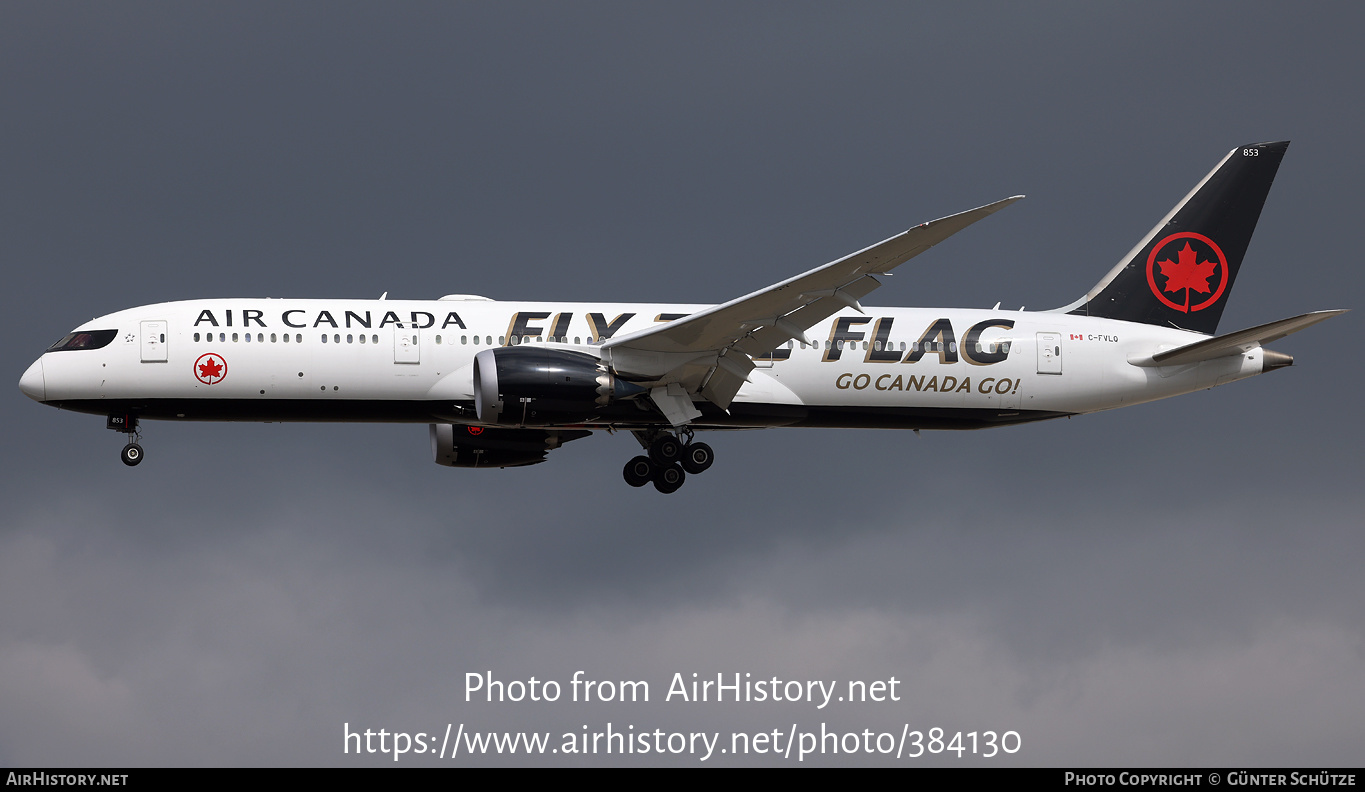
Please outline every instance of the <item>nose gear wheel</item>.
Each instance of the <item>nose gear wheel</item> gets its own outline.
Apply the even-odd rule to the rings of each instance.
[[[137,466],[142,460],[144,455],[142,447],[137,442],[130,442],[123,447],[121,454],[121,459],[126,466]]]

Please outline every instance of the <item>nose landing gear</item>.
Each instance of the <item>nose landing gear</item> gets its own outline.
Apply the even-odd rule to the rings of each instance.
[[[106,428],[124,433],[127,437],[128,441],[121,451],[120,457],[123,463],[128,466],[136,466],[143,460],[144,452],[138,441],[141,439],[137,415],[126,414],[122,415],[108,415]]]
[[[693,442],[693,431],[685,427],[679,430],[680,437],[661,430],[632,432],[648,454],[634,457],[626,463],[623,473],[626,482],[633,487],[640,487],[652,482],[657,491],[666,494],[674,492],[682,486],[688,474],[699,474],[708,469],[714,461],[714,454],[710,446],[704,443]]]

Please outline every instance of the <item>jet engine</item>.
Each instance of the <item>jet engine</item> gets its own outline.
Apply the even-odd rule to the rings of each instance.
[[[444,424],[434,424],[429,427],[434,460],[437,464],[453,467],[512,467],[536,464],[544,461],[548,451],[572,440],[591,435],[589,430],[514,429]]]
[[[647,389],[618,378],[597,358],[581,352],[524,345],[483,350],[475,356],[473,367],[473,385],[477,417],[481,423],[508,426],[548,426],[581,423],[597,416],[603,408],[613,403],[645,393]]]

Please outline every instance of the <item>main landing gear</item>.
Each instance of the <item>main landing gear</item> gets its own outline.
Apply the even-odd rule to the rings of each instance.
[[[648,454],[634,457],[626,463],[623,473],[626,482],[633,487],[640,487],[652,482],[658,491],[666,494],[674,492],[685,482],[687,474],[700,474],[709,468],[714,460],[714,453],[708,444],[693,441],[693,434],[690,429],[682,428],[679,437],[664,431],[648,433],[641,431],[633,432]]]
[[[128,441],[121,451],[120,457],[123,463],[128,466],[136,466],[143,460],[144,452],[139,442],[141,438],[137,415],[108,415],[106,428],[124,433]]]

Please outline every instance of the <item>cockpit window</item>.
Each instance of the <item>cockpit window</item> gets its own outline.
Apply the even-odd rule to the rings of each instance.
[[[75,350],[91,350],[104,347],[111,343],[118,331],[110,330],[78,331],[69,334],[50,347],[47,352]]]

